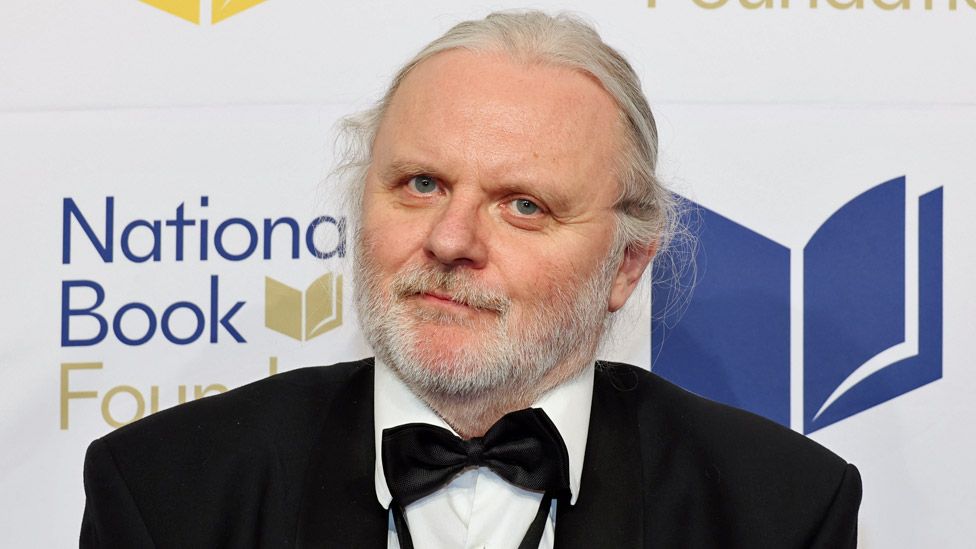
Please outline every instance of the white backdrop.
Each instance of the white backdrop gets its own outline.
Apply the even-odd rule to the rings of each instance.
[[[457,21],[509,6],[576,10],[595,23],[607,41],[627,54],[641,75],[661,129],[661,176],[684,195],[794,250],[801,250],[821,223],[844,203],[881,182],[905,175],[908,201],[941,186],[944,191],[944,339],[942,379],[817,431],[811,436],[860,467],[865,485],[860,534],[863,547],[971,547],[976,531],[970,517],[976,511],[973,432],[975,376],[968,359],[976,302],[971,273],[976,266],[976,86],[976,1],[865,0],[859,9],[853,0],[660,0],[540,2],[358,1],[269,0],[212,25],[213,6],[203,2],[199,25],[135,0],[5,1],[0,18],[0,202],[4,231],[1,240],[8,291],[2,293],[0,356],[0,546],[74,546],[84,500],[80,477],[86,443],[142,412],[190,398],[292,368],[363,356],[368,352],[357,333],[350,275],[343,278],[342,323],[319,336],[295,338],[267,327],[269,307],[302,325],[302,300],[323,274],[349,274],[349,257],[341,253],[343,209],[324,178],[331,164],[332,123],[375,99],[402,61]],[[161,332],[163,311],[181,301],[200,308],[204,323],[198,340],[174,344]],[[612,358],[650,365],[648,297],[631,312],[637,319]],[[123,239],[138,256],[151,252],[150,230],[138,221],[125,240],[125,227],[136,220],[160,221],[160,260],[135,263],[125,258]],[[135,339],[149,329],[145,314],[131,305],[114,331],[111,316],[133,301],[151,309],[159,325],[145,344],[125,345],[115,333]],[[172,338],[191,339],[198,322],[186,303],[167,316]],[[95,312],[108,318],[105,338],[95,345],[64,345],[98,336],[98,321],[81,311],[95,304],[96,284],[105,295]],[[256,228],[256,250],[244,260],[225,259],[216,248],[218,226],[233,219],[220,234],[226,256],[248,251],[247,223]],[[287,226],[264,238],[264,220],[293,219],[300,229],[296,259]],[[266,296],[266,276],[294,288],[298,299],[290,305]],[[113,261],[106,262],[93,244],[106,241],[107,196],[113,202]],[[312,228],[316,248],[335,255],[319,261],[306,248],[305,231],[319,215],[333,218]],[[187,220],[180,262],[173,221],[181,204]],[[75,207],[69,223],[71,262],[65,260],[65,204]],[[207,259],[200,259],[200,220],[208,220]],[[792,409],[791,424],[800,429],[800,411]],[[171,6],[194,6],[197,1],[173,0]],[[78,216],[91,226],[88,238]]]

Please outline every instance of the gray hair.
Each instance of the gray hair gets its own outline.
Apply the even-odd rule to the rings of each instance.
[[[575,16],[564,14],[553,16],[538,11],[495,12],[480,20],[466,21],[458,24],[425,47],[398,72],[382,99],[370,109],[342,120],[340,124],[340,156],[337,172],[351,182],[347,191],[348,206],[354,211],[361,212],[362,188],[371,159],[372,144],[384,115],[403,80],[416,66],[438,53],[459,48],[477,52],[504,52],[521,62],[539,62],[581,71],[595,78],[615,101],[619,109],[623,130],[623,150],[616,170],[621,192],[614,206],[617,219],[613,248],[617,253],[625,247],[639,248],[655,243],[660,251],[665,249],[677,225],[677,200],[655,177],[658,137],[652,112],[643,94],[638,76],[625,58],[617,51],[604,43],[594,28]]]

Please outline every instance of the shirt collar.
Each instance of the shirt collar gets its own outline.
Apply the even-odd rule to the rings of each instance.
[[[454,430],[406,387],[382,360],[376,359],[375,364],[374,395],[375,487],[378,501],[385,508],[389,507],[392,497],[385,478],[382,461],[382,433],[384,429],[409,423],[425,423],[445,428],[456,434]],[[581,375],[560,385],[545,394],[531,406],[543,409],[557,428],[566,445],[569,458],[569,469],[571,496],[570,504],[575,504],[579,493],[592,399],[594,368],[592,364]]]

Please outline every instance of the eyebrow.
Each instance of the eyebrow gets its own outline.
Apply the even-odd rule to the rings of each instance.
[[[390,181],[399,179],[408,175],[413,175],[428,174],[438,178],[441,172],[431,166],[426,164],[408,160],[399,160],[399,158],[383,168],[380,172],[384,181]]]

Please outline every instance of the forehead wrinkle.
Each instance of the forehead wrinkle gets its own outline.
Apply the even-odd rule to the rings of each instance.
[[[526,73],[525,65],[470,52],[448,51],[436,55],[420,64],[405,79],[393,98],[385,120],[395,158],[401,154],[423,166],[460,179],[525,186],[525,191],[539,192],[560,187],[564,178],[573,190],[572,194],[585,201],[595,199],[607,183],[616,184],[617,158],[621,145],[621,114],[613,100],[597,81],[586,73],[558,66],[534,66]],[[473,67],[485,61],[490,62],[487,71],[496,79],[487,81]],[[485,91],[480,94],[471,94],[472,90]]]
[[[407,118],[426,117],[440,127],[433,131],[445,130],[469,140],[479,140],[509,136],[520,136],[532,141],[532,152],[549,155],[560,151],[546,145],[553,143],[568,143],[574,141],[568,138],[582,131],[598,142],[616,141],[596,133],[606,126],[606,109],[592,108],[594,99],[611,111],[610,131],[616,136],[619,125],[617,119],[619,110],[611,97],[593,77],[580,71],[551,65],[534,65],[531,72],[522,72],[525,66],[500,57],[495,59],[501,63],[514,65],[515,70],[506,72],[505,86],[493,96],[478,96],[475,103],[467,91],[485,88],[478,73],[464,72],[448,64],[448,56],[464,55],[490,59],[497,56],[454,51],[438,54],[420,64],[405,80],[393,99],[391,111],[403,110]],[[554,71],[553,78],[539,78],[539,71]],[[574,78],[574,89],[568,90],[565,85],[567,78]],[[566,155],[593,148],[587,147],[572,151],[563,151]],[[523,107],[526,101],[534,105],[530,112]],[[547,100],[536,101],[541,96]]]

